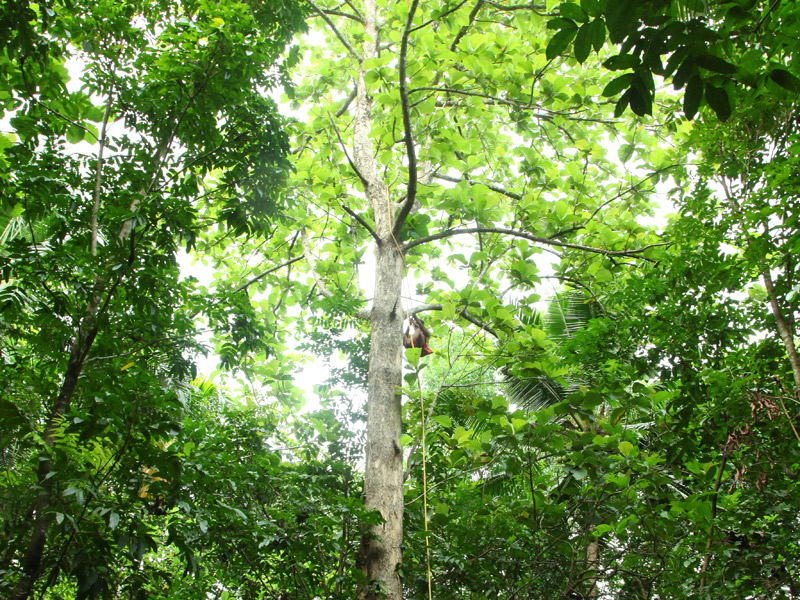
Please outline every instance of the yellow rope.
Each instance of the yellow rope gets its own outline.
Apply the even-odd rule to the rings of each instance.
[[[421,416],[421,425],[422,429],[421,444],[423,475],[423,504],[424,526],[426,549],[426,557],[428,592],[429,600],[432,600],[432,586],[430,562],[430,549],[428,535],[427,502],[426,450],[425,439],[425,418],[424,401],[421,386],[417,385],[420,392]],[[405,258],[400,245],[393,232],[393,228],[390,228],[390,233],[400,254],[403,263],[404,271],[406,266],[405,262]],[[387,213],[391,224],[392,214],[389,196],[387,193]],[[404,276],[403,277],[403,283],[406,287],[410,297],[410,286]],[[410,313],[408,309],[406,311],[406,318],[410,320]]]
[[[403,261],[404,269],[405,267],[405,258],[400,245],[394,234],[392,224],[393,217],[391,207],[390,198],[388,193],[387,196],[387,212],[388,218],[390,225],[390,233],[393,239]]]
[[[432,589],[430,559],[430,551],[428,533],[427,504],[427,489],[426,458],[425,433],[426,428],[425,423],[425,418],[424,401],[420,385],[421,421],[422,432],[421,441],[422,461],[423,473],[423,503],[424,525],[426,547],[427,567],[427,579],[429,600],[432,600]]]

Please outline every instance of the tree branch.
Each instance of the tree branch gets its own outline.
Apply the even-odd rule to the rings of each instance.
[[[493,184],[487,182],[479,181],[468,178],[458,178],[449,176],[442,174],[436,174],[433,176],[437,179],[454,183],[458,183],[465,181],[471,185],[475,185],[480,184],[485,186],[491,190],[516,200],[522,200],[523,196],[515,192],[510,191]]]
[[[457,11],[466,4],[468,0],[463,0],[454,7],[438,15],[435,19],[431,19],[415,27],[410,30],[411,32],[415,32],[426,27],[431,24],[435,22],[439,21],[445,17]],[[479,0],[478,4],[482,3]]]
[[[319,289],[321,294],[327,298],[335,297],[333,293],[322,279],[317,270],[317,266],[316,259],[311,251],[310,244],[308,237],[307,231],[304,227],[301,232],[301,236],[304,256],[309,266],[310,271],[315,283]],[[366,308],[360,308],[356,314],[356,317],[363,320],[369,320],[372,312]]]
[[[329,111],[328,115],[342,149],[348,162],[365,187],[368,185],[368,181],[361,173],[355,163],[350,157],[343,139],[336,125],[332,115],[331,115]]]
[[[677,164],[674,164],[657,170],[652,173],[638,182],[619,192],[614,196],[601,204],[582,224],[557,232],[549,237],[553,239],[585,228],[589,222],[593,220],[602,209],[625,194],[629,193],[636,190],[647,181],[663,172],[678,166]]]
[[[468,25],[462,26],[458,33],[453,40],[449,48],[451,52],[454,51],[469,29],[472,25],[478,13],[484,4],[484,0],[478,0],[470,13],[468,20]]]
[[[499,339],[499,334],[492,327],[473,316],[468,312],[466,308],[464,308],[457,312],[457,316],[460,316],[480,329],[485,331],[494,337]],[[408,310],[408,317],[422,312],[435,311],[439,311],[443,310],[443,304],[422,304]]]
[[[382,240],[380,238],[377,234],[363,218],[346,206],[342,205],[343,210],[353,217],[360,224],[366,229],[376,242],[378,245],[382,244]]]
[[[360,20],[361,23],[364,23],[365,21],[363,14],[361,13],[357,7],[352,1],[353,0],[345,0],[345,2],[353,11]]]
[[[572,114],[558,111],[554,111],[537,106],[533,106],[527,103],[503,98],[482,93],[446,87],[431,87],[427,86],[415,88],[409,91],[409,94],[420,92],[435,92],[459,95],[490,100],[499,104],[508,106],[522,110],[540,110],[544,112],[532,115],[536,118],[550,121],[555,114],[569,120],[584,122],[591,122],[612,125],[617,122],[608,120],[574,116]]]
[[[352,20],[361,24],[363,24],[363,19],[358,16],[347,13],[343,11],[335,10],[331,9],[327,9],[323,11],[325,14],[330,15],[338,16]]]
[[[498,10],[502,12],[506,11],[510,12],[522,10],[529,10],[540,16],[547,16],[546,12],[542,11],[543,7],[534,3],[512,5],[506,6],[490,0],[486,0],[486,3]]]
[[[345,101],[342,105],[333,115],[338,118],[343,115],[347,110],[354,99],[356,99],[357,91],[355,87],[350,93]]]
[[[327,14],[315,4],[309,0],[309,5],[313,8],[326,23],[340,41],[351,56],[357,63],[361,64],[362,60],[361,56],[356,51],[339,30]]]
[[[406,198],[398,213],[393,226],[392,231],[395,238],[399,237],[403,225],[416,199],[417,183],[417,160],[414,145],[413,131],[411,121],[409,103],[409,95],[406,77],[406,71],[409,35],[419,0],[412,0],[401,42],[401,48],[399,62],[399,89],[403,123],[405,135],[404,140],[408,164],[408,181]]]
[[[506,228],[477,227],[445,231],[411,241],[403,245],[402,249],[404,253],[414,247],[430,242],[462,234],[493,233],[508,235],[528,240],[538,244],[579,250],[611,257],[615,256],[633,258],[655,263],[657,261],[639,255],[651,248],[669,245],[668,242],[651,244],[638,249],[615,251],[544,238],[521,231]]]
[[[107,127],[110,114],[113,95],[113,91],[110,92],[104,114],[99,142],[98,154],[95,177],[94,201],[91,219],[91,241],[90,245],[91,255],[97,257],[98,216],[100,205],[100,194],[102,182],[103,156],[106,143]]]

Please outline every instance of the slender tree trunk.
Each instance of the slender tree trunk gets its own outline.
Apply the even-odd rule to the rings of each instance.
[[[40,457],[37,475],[39,491],[35,505],[35,517],[32,534],[22,564],[22,572],[9,600],[25,600],[30,597],[33,586],[42,572],[42,559],[51,518],[49,511],[52,497],[54,480],[52,476],[52,460],[50,455],[46,453]],[[59,425],[59,420],[67,411],[87,355],[97,334],[97,329],[92,318],[85,320],[71,346],[67,370],[58,396],[50,412],[42,437],[49,450],[54,446],[56,432]]]
[[[787,353],[790,364],[793,374],[796,390],[800,390],[800,360],[795,346],[793,333],[787,323],[780,306],[777,293],[774,286],[768,267],[765,265],[762,276],[769,299],[772,311],[776,321],[776,326]]]
[[[587,545],[586,554],[587,567],[594,572],[593,573],[588,582],[589,586],[588,598],[595,599],[598,597],[597,575],[599,566],[599,543],[596,541],[592,541]],[[595,527],[592,525],[589,529],[590,535],[594,531]]]

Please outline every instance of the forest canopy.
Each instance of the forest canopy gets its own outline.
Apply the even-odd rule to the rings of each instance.
[[[589,0],[522,4],[504,0],[298,1],[13,0],[0,9],[0,596],[12,599],[140,599],[491,598],[565,599],[800,598],[800,365],[796,345],[800,297],[800,199],[798,116],[800,7],[783,1]]]

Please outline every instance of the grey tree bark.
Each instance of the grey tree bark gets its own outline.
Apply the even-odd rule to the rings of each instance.
[[[402,560],[401,545],[403,537],[403,496],[401,432],[402,323],[401,288],[403,272],[403,257],[393,231],[396,225],[388,187],[382,179],[373,154],[373,146],[370,138],[372,103],[364,79],[364,70],[360,69],[357,82],[354,133],[354,164],[363,182],[374,219],[376,239],[376,266],[374,299],[370,317],[371,329],[368,386],[366,463],[365,474],[365,505],[367,509],[379,511],[385,521],[364,534],[359,553],[359,566],[367,579],[357,595],[363,600],[385,598],[397,600],[403,597],[399,569]],[[379,35],[375,1],[367,0],[365,8],[365,24],[366,40],[363,45],[361,60],[377,57]]]

